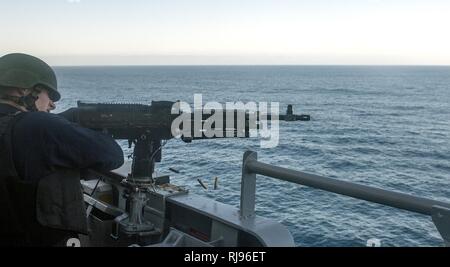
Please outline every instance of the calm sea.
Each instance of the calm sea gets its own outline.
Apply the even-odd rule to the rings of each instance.
[[[77,100],[92,102],[126,102],[149,103],[153,100],[181,100],[193,103],[193,94],[203,94],[203,101],[233,102],[238,101],[256,101],[279,102],[283,114],[288,104],[292,104],[296,113],[309,114],[313,117],[311,122],[280,122],[280,146],[270,149],[261,149],[259,139],[240,139],[204,140],[186,144],[178,140],[170,140],[163,150],[163,161],[157,168],[158,173],[170,173],[168,168],[172,167],[181,170],[180,174],[171,173],[173,183],[185,186],[192,192],[238,207],[239,203],[242,155],[247,150],[256,150],[261,161],[281,166],[336,178],[450,202],[450,67],[383,67],[281,66],[157,66],[149,67],[56,67],[63,98],[59,103],[57,112],[75,106]],[[443,243],[430,218],[424,216],[260,176],[257,181],[257,213],[281,222],[289,228],[298,246],[365,246],[368,239],[379,238],[384,246],[437,246]],[[214,177],[219,177],[219,188],[205,190],[196,182],[199,177],[207,184],[212,185]],[[127,155],[132,152],[121,142]]]

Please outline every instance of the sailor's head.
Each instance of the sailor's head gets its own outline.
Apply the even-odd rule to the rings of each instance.
[[[49,112],[55,108],[55,102],[60,99],[60,95],[57,89],[57,81],[56,76],[53,70],[47,63],[35,57],[25,54],[15,53],[6,55],[0,58],[0,99],[29,110],[34,110]]]

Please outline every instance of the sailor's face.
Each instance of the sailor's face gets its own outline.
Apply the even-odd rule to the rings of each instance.
[[[35,103],[35,105],[38,111],[49,112],[50,112],[56,108],[56,106],[55,104],[50,98],[47,90],[41,90],[37,96],[38,96],[38,98]]]

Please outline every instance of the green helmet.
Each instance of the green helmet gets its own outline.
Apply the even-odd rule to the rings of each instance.
[[[29,89],[34,88],[37,86],[41,86],[48,90],[50,99],[57,102],[60,98],[60,94],[57,90],[57,81],[56,76],[52,68],[45,62],[35,57],[25,54],[15,53],[6,55],[0,58],[0,87],[9,87]]]

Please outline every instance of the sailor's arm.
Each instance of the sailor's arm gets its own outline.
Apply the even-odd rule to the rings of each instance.
[[[105,134],[82,127],[63,118],[57,115],[49,114],[39,114],[35,117],[39,117],[43,124],[42,133],[48,154],[48,160],[51,165],[60,167],[85,169],[90,168],[103,171],[115,169],[121,166],[124,162],[123,151],[113,138]]]

